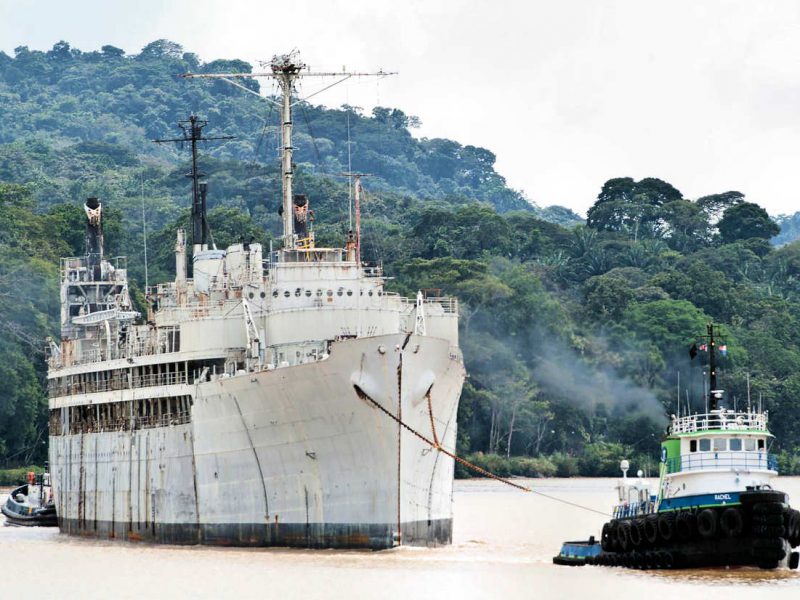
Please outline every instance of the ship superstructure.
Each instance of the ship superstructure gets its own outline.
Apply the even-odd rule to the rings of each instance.
[[[174,281],[150,288],[144,323],[131,306],[124,263],[103,257],[101,203],[94,198],[87,201],[87,251],[84,257],[63,259],[61,272],[62,338],[50,356],[50,462],[59,524],[66,533],[177,543],[385,548],[404,543],[432,545],[451,542],[453,461],[408,433],[399,422],[423,432],[435,427],[443,447],[455,446],[457,405],[465,373],[458,343],[458,303],[453,298],[419,296],[409,299],[387,291],[381,268],[362,263],[357,236],[343,248],[316,248],[308,197],[292,194],[291,132],[292,84],[304,67],[295,54],[273,58],[272,71],[283,83],[283,248],[268,253],[256,242],[217,249],[206,235],[205,187],[197,181],[196,151],[193,157],[192,245],[182,229],[176,232]],[[193,116],[184,129],[187,141],[201,125]]]

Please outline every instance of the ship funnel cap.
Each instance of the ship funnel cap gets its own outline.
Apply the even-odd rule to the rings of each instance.
[[[98,198],[94,197],[89,197],[84,204],[84,208],[89,224],[93,226],[99,225],[102,212],[102,205]]]

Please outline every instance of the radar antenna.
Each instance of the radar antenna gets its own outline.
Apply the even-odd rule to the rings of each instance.
[[[282,215],[284,235],[284,249],[288,250],[296,247],[298,238],[294,231],[293,214],[293,198],[292,187],[294,175],[292,157],[294,149],[292,145],[292,109],[295,105],[321,93],[353,77],[363,77],[370,76],[381,77],[398,74],[381,70],[374,72],[312,72],[300,59],[299,53],[295,50],[288,54],[276,55],[268,62],[260,63],[269,71],[250,73],[232,73],[202,74],[188,73],[181,76],[185,78],[196,78],[221,79],[247,92],[280,106],[282,119],[282,143],[281,147],[282,177]],[[255,78],[266,77],[275,79],[279,84],[282,96],[280,102],[275,102],[233,80],[237,78]],[[336,81],[305,97],[292,101],[295,81],[303,77],[339,77]]]

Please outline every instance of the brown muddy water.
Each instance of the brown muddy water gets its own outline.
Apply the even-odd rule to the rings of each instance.
[[[550,562],[564,539],[584,539],[599,532],[604,517],[486,480],[456,481],[454,500],[455,521],[453,546],[435,549],[401,548],[381,552],[277,549],[249,549],[163,546],[69,538],[54,529],[0,527],[0,600],[18,597],[42,597],[50,599],[89,598],[237,598],[326,599],[375,598],[430,599],[511,598],[589,600],[673,600],[800,599],[800,573],[796,571],[762,571],[750,568],[644,572],[600,567],[557,567]],[[614,501],[613,479],[549,479],[527,481],[535,488],[570,501],[608,512]],[[800,503],[800,478],[781,478],[778,485]]]

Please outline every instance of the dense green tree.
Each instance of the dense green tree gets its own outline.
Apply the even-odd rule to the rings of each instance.
[[[665,204],[681,200],[682,196],[678,190],[668,183],[656,178],[646,178],[636,182],[630,177],[613,179],[605,183],[595,203],[589,210],[587,216],[587,224],[594,229],[624,232],[637,241],[641,237],[659,237],[663,235],[665,226],[662,208]]]
[[[751,238],[758,238],[769,239],[779,233],[780,227],[772,221],[766,211],[756,204],[747,202],[740,202],[725,210],[717,226],[724,242],[728,243]]]

